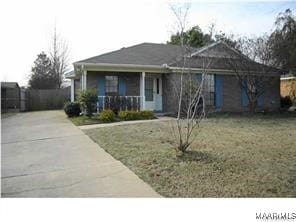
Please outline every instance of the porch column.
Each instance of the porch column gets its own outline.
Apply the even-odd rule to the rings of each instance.
[[[141,110],[145,110],[145,72],[142,72],[140,78],[140,88],[141,104]]]
[[[84,90],[84,73],[83,71],[81,75],[80,82],[81,90]]]
[[[86,90],[87,88],[87,70],[84,70],[83,73],[84,79],[83,83],[84,83],[83,89]]]
[[[75,85],[74,87],[75,82],[74,81],[76,80],[72,79],[71,80],[71,102],[75,102],[74,101],[75,88],[74,90]]]

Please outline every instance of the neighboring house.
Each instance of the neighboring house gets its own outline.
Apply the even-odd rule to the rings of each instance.
[[[71,79],[71,100],[75,101],[78,91],[93,88],[97,89],[99,101],[97,107],[99,111],[114,105],[118,109],[132,109],[143,110],[147,109],[161,112],[172,113],[176,112],[177,106],[176,83],[180,82],[180,63],[182,63],[182,49],[180,46],[165,44],[144,43],[133,46],[83,60],[74,63],[74,71],[65,77]],[[275,110],[280,107],[280,71],[276,69],[270,69],[270,72],[266,73],[261,72],[263,65],[252,61],[224,43],[218,42],[202,48],[191,48],[187,55],[190,59],[190,72],[196,74],[196,79],[199,79],[203,70],[203,65],[204,59],[208,59],[212,61],[207,73],[204,95],[207,106],[219,111],[236,112],[244,111],[248,110],[248,100],[239,83],[235,74],[227,64],[227,60],[232,59],[246,60],[253,75],[265,75],[269,80],[264,93],[258,102],[258,109]]]
[[[290,96],[293,101],[296,102],[296,77],[294,76],[288,76],[284,77],[281,77],[281,97]]]
[[[19,111],[20,107],[20,88],[17,82],[1,82],[1,112]]]

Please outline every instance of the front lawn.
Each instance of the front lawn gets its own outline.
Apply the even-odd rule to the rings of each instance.
[[[290,118],[260,115],[255,117],[224,116],[207,119],[202,123],[202,130],[186,156],[181,159],[175,158],[175,152],[172,146],[169,122],[154,122],[94,129],[84,131],[91,138],[114,157],[119,160],[127,166],[162,195],[168,197],[296,197],[296,118]]]

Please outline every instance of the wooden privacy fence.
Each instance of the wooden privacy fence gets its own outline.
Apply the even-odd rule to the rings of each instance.
[[[70,87],[66,87],[68,88],[58,89],[38,90],[34,89],[30,89],[26,90],[26,102],[25,100],[26,106],[26,110],[28,111],[47,110],[58,109],[62,109],[66,101],[70,101]]]

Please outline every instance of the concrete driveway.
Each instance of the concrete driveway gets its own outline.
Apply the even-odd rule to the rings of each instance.
[[[131,171],[120,162],[114,159],[67,119],[62,111],[42,111],[38,112],[20,113],[2,120],[2,138],[1,143],[2,147],[1,166],[1,191],[2,197],[160,197],[151,187],[140,179]]]

